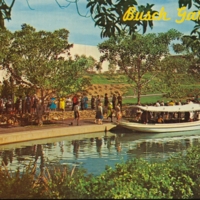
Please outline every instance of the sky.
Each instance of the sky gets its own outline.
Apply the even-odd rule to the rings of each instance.
[[[69,43],[95,46],[102,42],[107,38],[101,39],[100,34],[101,30],[97,27],[94,26],[94,21],[90,18],[81,17],[77,12],[75,3],[72,3],[66,8],[61,8],[57,5],[56,0],[17,0],[14,5],[11,15],[11,20],[5,21],[5,25],[7,29],[13,32],[21,29],[21,25],[25,23],[30,25],[39,30],[52,31],[64,28],[70,31],[69,38]],[[194,26],[194,23],[189,21],[184,21],[183,23],[179,24],[174,21],[181,18],[177,16],[178,0],[147,0],[149,1],[141,0],[137,0],[138,4],[146,5],[146,3],[155,4],[154,9],[159,11],[163,6],[167,14],[167,18],[172,18],[168,21],[159,20],[161,21],[155,21],[153,29],[148,28],[146,33],[152,33],[165,32],[172,28],[176,29],[181,32],[185,34],[189,34]],[[87,14],[88,10],[87,11],[86,6],[87,0],[79,0],[78,4],[80,13],[83,15]],[[61,0],[57,0],[60,5],[67,6],[69,0]],[[12,0],[6,0],[9,5]],[[75,0],[70,0],[72,2]],[[142,33],[142,30],[139,32]]]

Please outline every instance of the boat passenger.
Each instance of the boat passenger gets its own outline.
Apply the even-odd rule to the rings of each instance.
[[[200,120],[200,112],[198,110],[196,113],[196,119],[199,120]]]
[[[141,117],[142,112],[141,109],[138,109],[136,112],[136,121],[139,121]]]
[[[163,123],[164,121],[161,115],[159,115],[157,122],[159,123]]]
[[[162,100],[160,104],[160,106],[164,106],[165,104],[163,100]]]
[[[185,112],[185,122],[188,122],[190,118],[190,113],[189,112]]]
[[[141,115],[141,123],[147,123],[147,112],[145,111],[143,111]]]
[[[168,106],[174,106],[175,104],[172,99],[168,104]]]
[[[189,98],[187,101],[188,104],[193,104],[193,103]]]
[[[180,101],[179,99],[178,105],[182,105],[181,99]]]
[[[160,106],[160,102],[158,100],[155,105],[155,106],[159,107]]]
[[[190,112],[188,113],[190,113],[189,118],[190,116],[189,120],[190,122],[194,121],[194,112],[192,111]]]

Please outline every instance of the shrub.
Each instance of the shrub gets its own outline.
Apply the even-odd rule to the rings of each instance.
[[[3,171],[0,167],[0,198],[22,198],[30,198],[70,199],[125,199],[129,198],[134,199],[152,199],[156,198],[165,199],[185,199],[200,198],[200,192],[199,188],[200,182],[200,147],[194,147],[189,149],[185,152],[179,153],[165,161],[155,163],[140,159],[128,160],[127,162],[116,164],[114,169],[106,165],[106,170],[98,176],[87,174],[83,168],[72,168],[61,166],[51,167],[37,177],[35,175],[35,167],[31,168],[31,165],[27,167],[23,174],[20,174],[18,169],[13,175],[7,169]]]

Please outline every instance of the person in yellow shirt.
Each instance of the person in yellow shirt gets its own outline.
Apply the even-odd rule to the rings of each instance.
[[[61,98],[60,99],[59,106],[60,110],[65,111],[65,98],[63,97]]]
[[[172,99],[168,104],[168,106],[174,106],[175,104]]]

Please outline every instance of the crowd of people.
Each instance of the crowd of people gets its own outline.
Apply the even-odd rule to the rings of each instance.
[[[18,114],[22,116],[22,115],[27,113],[36,115],[38,120],[38,125],[43,125],[43,121],[42,118],[44,111],[44,107],[43,107],[41,99],[35,94],[33,95],[28,95],[24,98],[21,96],[17,97],[14,101],[10,96],[8,99],[4,98],[0,98],[0,114]]]
[[[40,107],[41,101],[41,99],[36,96],[38,95],[35,94],[33,95],[27,95],[27,96],[23,98],[22,96],[18,96],[17,98],[13,99],[11,97],[5,98],[1,97],[0,100],[0,114],[9,114],[13,113],[20,114],[30,113],[33,114],[37,112],[37,108]]]
[[[116,117],[116,122],[118,123],[121,118],[122,114],[122,97],[119,93],[117,97],[115,94],[114,94],[110,100],[107,93],[106,92],[104,98],[101,98],[100,95],[94,96],[91,97],[91,102],[90,100],[91,108],[91,109],[96,111],[95,119],[95,123],[100,124],[102,124],[105,116],[106,116],[107,119],[111,118],[111,122],[113,122],[113,118]],[[88,109],[88,105],[89,101],[88,97],[86,95],[82,95],[79,99],[77,95],[74,95],[72,99],[72,109],[74,112],[74,119],[78,126],[79,124],[80,114],[80,110],[84,110]]]
[[[42,114],[46,111],[66,111],[67,103],[70,103],[69,109],[71,109],[74,113],[74,120],[73,124],[79,125],[80,115],[80,111],[90,109],[95,110],[96,114],[95,119],[95,123],[102,124],[105,117],[113,122],[113,118],[116,118],[116,122],[120,121],[122,114],[121,115],[122,107],[122,97],[119,93],[118,95],[114,94],[110,98],[106,92],[104,97],[99,95],[93,96],[89,99],[87,94],[77,95],[76,93],[71,99],[63,97],[59,98],[55,96],[51,96],[43,105],[42,101],[36,94],[32,95],[26,95],[25,97],[19,96],[14,99],[10,97],[8,99],[4,98],[0,98],[0,114],[9,114],[13,113],[18,114],[35,114],[39,115],[40,121],[41,121]]]

